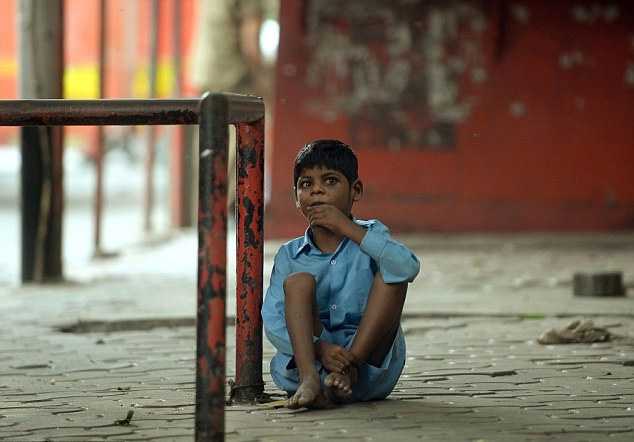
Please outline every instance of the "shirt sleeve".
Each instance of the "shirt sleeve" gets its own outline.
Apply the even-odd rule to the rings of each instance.
[[[419,272],[420,268],[420,264],[418,259],[413,252],[401,243],[391,238],[389,230],[386,226],[378,221],[375,220],[368,224],[368,229],[360,245],[361,249],[371,257],[376,263],[385,283],[391,283],[412,282]]]
[[[274,260],[274,265],[272,270],[269,288],[267,290],[262,309],[262,314],[264,329],[267,337],[273,346],[279,351],[289,355],[293,354],[292,346],[289,337],[285,319],[284,296],[284,282],[291,272],[290,260],[287,254],[287,250],[283,247],[278,252]]]

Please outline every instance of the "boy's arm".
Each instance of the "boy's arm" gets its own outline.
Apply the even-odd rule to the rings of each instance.
[[[375,219],[369,226],[360,244],[360,248],[372,258],[377,264],[385,283],[391,283],[412,282],[418,274],[420,270],[420,262],[414,253],[403,244],[393,239],[387,227]]]
[[[324,204],[318,206],[312,207],[308,209],[308,218],[311,226],[320,226],[337,234],[345,236],[360,244],[367,230],[358,225],[337,208],[334,205]]]
[[[390,283],[412,282],[420,270],[420,264],[418,258],[403,244],[391,238],[388,228],[377,220],[368,225],[367,230],[350,219],[336,207],[324,204],[316,207],[309,212],[309,220],[312,225],[319,225],[338,234],[345,236],[360,245],[361,249],[371,257],[377,264],[385,282]]]

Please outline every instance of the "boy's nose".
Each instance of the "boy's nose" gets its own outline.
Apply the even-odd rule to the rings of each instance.
[[[323,189],[321,185],[317,183],[313,183],[313,184],[311,187],[311,192],[312,194],[321,193],[323,192]]]

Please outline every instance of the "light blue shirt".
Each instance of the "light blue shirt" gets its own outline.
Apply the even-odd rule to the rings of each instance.
[[[309,227],[304,236],[285,243],[279,250],[275,258],[269,287],[264,300],[262,311],[265,333],[278,352],[271,363],[271,371],[284,370],[291,358],[293,353],[286,325],[284,309],[284,281],[291,273],[304,272],[312,274],[316,281],[316,295],[320,318],[326,333],[334,333],[348,329],[352,332],[357,329],[366,306],[375,273],[379,271],[384,281],[390,283],[412,282],[420,270],[419,260],[405,245],[391,238],[388,228],[377,220],[354,220],[357,224],[368,229],[360,245],[347,238],[343,239],[334,253],[323,253],[312,241]]]

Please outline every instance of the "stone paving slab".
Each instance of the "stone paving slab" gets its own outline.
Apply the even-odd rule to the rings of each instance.
[[[551,247],[548,242],[504,240],[501,245],[494,242],[448,241],[424,237],[406,238],[423,258],[424,273],[409,289],[403,325],[409,349],[404,373],[390,399],[319,411],[273,409],[269,406],[229,406],[226,410],[227,439],[238,441],[337,439],[345,440],[516,441],[557,441],[632,440],[634,433],[634,241],[628,236],[596,243],[589,239]],[[75,273],[73,282],[60,285],[15,287],[0,285],[0,440],[14,441],[119,440],[191,440],[193,435],[195,392],[195,331],[191,326],[155,327],[161,324],[193,324],[195,305],[195,235],[184,235],[158,248],[139,249],[116,260],[95,263]],[[541,346],[535,340],[545,329],[562,326],[582,315],[628,339],[596,344]],[[623,270],[630,296],[618,299],[580,299],[572,296],[571,281],[574,271]],[[102,321],[107,327],[92,333],[62,333],[58,327],[80,321]],[[266,342],[263,368],[267,391],[277,400],[285,396],[273,386],[267,367],[274,350]],[[234,375],[234,328],[228,327],[228,377]],[[135,411],[129,426],[114,425],[131,410]],[[265,279],[271,268],[271,243],[266,254]],[[236,305],[230,296],[227,307],[230,316]],[[156,322],[144,330],[137,321]],[[108,324],[121,326],[118,331],[109,331]]]
[[[623,363],[634,359],[634,345],[628,340],[596,344],[544,346],[534,343],[539,331],[557,324],[557,319],[529,320],[450,318],[445,321],[435,319],[424,332],[412,331],[408,336],[408,358],[404,374],[389,400],[350,405],[321,411],[275,409],[265,406],[227,406],[226,421],[228,441],[337,439],[348,440],[550,440],[630,440],[634,435],[634,368]],[[0,440],[14,441],[53,440],[192,440],[195,396],[194,330],[186,327],[107,333],[67,334],[37,324],[17,330],[5,325],[0,327]],[[634,335],[634,320],[620,320],[619,335]],[[266,390],[280,399],[284,394],[275,388],[264,363]],[[229,376],[233,376],[233,328],[229,327]],[[128,427],[113,424],[124,418],[129,409],[135,413]],[[404,323],[405,329],[420,330],[420,320]],[[267,344],[264,351],[269,359],[273,349]],[[459,321],[462,327],[451,327]]]

